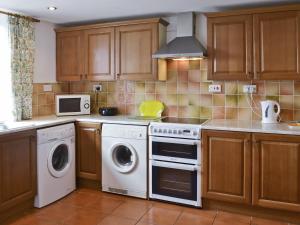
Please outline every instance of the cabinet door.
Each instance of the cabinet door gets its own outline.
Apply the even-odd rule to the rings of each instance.
[[[152,80],[156,79],[157,75],[157,60],[152,58],[152,54],[157,50],[158,46],[158,24],[141,24],[139,25],[135,25],[121,26],[116,29],[116,68],[117,74],[119,79],[132,80]]]
[[[97,123],[92,123],[78,122],[77,124],[76,122],[77,142],[77,177],[82,178],[99,181],[101,180],[101,145],[100,143],[101,139],[100,132],[101,126]]]
[[[114,28],[102,28],[98,29],[92,29],[84,31],[84,35],[85,65],[85,79],[94,81],[103,80],[113,80],[115,75],[114,66],[115,55],[114,53],[115,49],[114,38]]]
[[[57,81],[77,81],[83,78],[83,69],[84,64],[83,59],[83,36],[81,31],[71,31],[67,32],[57,33],[57,50],[56,54],[57,60]]]
[[[252,40],[252,16],[248,15],[244,15],[240,16],[233,16],[213,18],[208,18],[208,38],[207,42],[208,52],[208,78],[212,80],[246,80],[252,78]]]
[[[289,12],[254,14],[254,35],[255,57],[255,72],[258,79],[269,80],[277,79],[281,80],[292,79],[300,79],[300,73],[299,69],[300,63],[300,52],[299,48],[300,40],[299,32],[300,26],[300,13],[296,11],[287,11]]]
[[[27,200],[31,199],[35,196],[36,192],[36,150],[35,131],[27,131],[20,133],[12,134],[8,136],[1,137],[0,142],[0,194],[0,211],[4,210],[17,205]]]
[[[300,212],[300,137],[298,136],[264,134],[254,134],[253,139],[254,143],[253,148],[253,204],[258,206],[281,209],[292,210]]]
[[[203,197],[211,199],[220,200],[238,203],[251,203],[251,137],[250,133],[219,131],[212,131],[206,130],[202,132],[203,149],[202,147],[203,161]]]

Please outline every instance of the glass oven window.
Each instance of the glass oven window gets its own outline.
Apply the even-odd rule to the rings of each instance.
[[[81,98],[61,98],[63,99],[59,99],[59,112],[61,113],[76,112],[80,112],[81,110]]]
[[[152,193],[172,197],[184,199],[197,201],[197,171],[189,171],[177,169],[152,166]]]
[[[155,155],[165,156],[182,158],[187,159],[197,159],[197,145],[190,145],[173,143],[159,142],[152,141],[152,154]]]

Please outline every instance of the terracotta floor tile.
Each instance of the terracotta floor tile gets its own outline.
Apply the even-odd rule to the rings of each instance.
[[[253,217],[252,220],[251,225],[288,225],[288,223],[284,222],[271,220],[260,218]]]
[[[229,221],[216,220],[215,218],[213,225],[245,225],[246,223],[236,221],[232,221],[228,220]]]
[[[80,209],[80,208],[73,206],[69,205],[57,204],[58,203],[51,205],[41,209],[37,209],[33,214],[33,215],[59,223],[63,222],[67,219],[76,214]]]
[[[99,224],[101,220],[105,218],[107,215],[108,214],[104,214],[97,212],[99,211],[88,209],[80,209],[77,213],[72,216],[63,223],[65,225],[95,225]]]
[[[142,217],[141,222],[143,223],[150,224],[169,225],[173,225],[177,220],[177,219],[181,213],[181,211],[170,209],[163,208],[159,208],[155,206],[154,206]]]
[[[84,207],[89,204],[93,201],[98,198],[96,194],[85,192],[76,192],[72,194],[62,199],[62,200],[58,202],[62,204],[67,204],[72,205],[78,207]]]
[[[9,224],[12,225],[61,225],[62,223],[55,222],[50,219],[47,219],[43,218],[33,215],[28,215],[26,216],[21,218]]]
[[[180,211],[180,212],[184,210],[187,207],[185,207],[178,205],[169,203],[159,202],[153,202],[153,207],[165,209],[169,209],[173,210]]]
[[[214,219],[217,213],[217,211],[213,210],[200,209],[194,208],[185,208],[184,211],[185,212],[198,215],[203,217],[210,218]]]
[[[104,218],[99,224],[100,225],[132,225],[136,224],[137,221],[135,220],[124,218],[122,218],[114,216],[108,216]]]
[[[102,198],[95,199],[85,206],[85,208],[88,208],[96,210],[102,213],[104,213],[108,214],[113,212],[113,210],[114,210],[124,202],[124,201],[112,198],[111,198],[104,197]]]
[[[215,219],[218,221],[229,222],[235,222],[239,223],[250,224],[251,220],[251,217],[249,216],[247,216],[236,214],[225,212],[219,211],[217,214]]]
[[[20,218],[10,223],[10,225],[135,225],[133,224],[142,225],[247,225],[262,225],[292,225],[288,223],[258,218],[252,218],[247,216],[219,211],[199,209],[155,201],[150,201],[142,199],[101,192],[96,190],[83,189],[79,189],[66,197],[48,206],[41,209],[35,209],[28,211]]]
[[[123,203],[117,208],[113,211],[112,215],[126,218],[138,220],[146,213],[151,206],[138,202],[127,202]]]
[[[183,212],[180,216],[175,225],[212,225],[214,220],[214,217],[209,218],[209,217],[202,216],[199,214],[187,212]]]

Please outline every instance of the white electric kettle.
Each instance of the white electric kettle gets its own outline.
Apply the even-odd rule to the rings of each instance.
[[[261,101],[262,117],[262,123],[278,123],[278,119],[280,112],[280,106],[278,102],[270,100],[265,100],[267,101]]]

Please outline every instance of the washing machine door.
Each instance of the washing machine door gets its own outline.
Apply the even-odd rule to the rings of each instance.
[[[64,176],[68,171],[69,170],[72,158],[72,153],[69,147],[66,142],[62,141],[57,143],[52,147],[52,148],[48,155],[48,169],[51,175],[58,178]]]
[[[137,155],[135,150],[130,144],[126,143],[120,143],[113,145],[111,149],[111,157],[113,164],[114,168],[118,171],[122,173],[128,173],[132,171],[134,169],[138,162]]]

